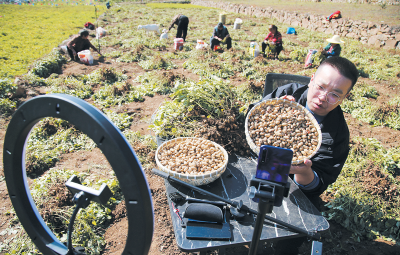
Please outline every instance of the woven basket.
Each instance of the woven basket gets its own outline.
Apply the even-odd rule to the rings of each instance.
[[[159,169],[178,179],[186,182],[195,186],[199,186],[208,184],[214,181],[220,177],[226,169],[228,162],[228,155],[225,149],[216,143],[208,140],[210,142],[222,151],[224,155],[225,159],[223,167],[213,171],[211,173],[199,175],[195,175],[181,174],[171,170],[161,164],[158,158],[159,151],[169,144],[174,143],[181,142],[187,139],[201,139],[206,140],[201,138],[189,137],[179,137],[181,138],[176,138],[165,142],[159,146],[156,152],[156,157],[155,155],[157,165]]]
[[[322,135],[320,127],[317,121],[310,111],[309,111],[304,107],[296,102],[277,98],[273,98],[275,99],[270,99],[260,102],[253,107],[248,114],[245,121],[245,131],[246,139],[252,151],[259,155],[260,148],[254,143],[249,133],[248,124],[249,126],[248,120],[251,115],[255,112],[255,110],[266,105],[284,104],[298,109],[304,112],[307,117],[311,120],[311,122],[317,130],[318,134],[318,144],[316,148],[310,155],[306,157],[301,160],[292,161],[293,166],[304,162],[304,159],[309,159],[314,156],[319,149],[321,145],[322,139]]]

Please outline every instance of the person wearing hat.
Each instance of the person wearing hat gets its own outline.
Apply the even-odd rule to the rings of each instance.
[[[175,25],[177,25],[177,31],[176,38],[183,38],[184,42],[185,41],[187,34],[188,27],[189,21],[188,17],[182,14],[177,14],[173,19],[168,29],[169,32],[174,26]]]
[[[217,26],[214,29],[213,35],[210,39],[210,41],[211,49],[214,50],[214,46],[219,45],[222,43],[227,44],[227,49],[230,49],[232,46],[232,41],[227,28],[224,26],[222,22],[219,22]]]
[[[339,35],[335,35],[331,38],[325,40],[328,42],[329,42],[329,44],[323,48],[322,52],[321,53],[328,58],[335,56],[340,56],[341,48],[340,44],[342,43],[343,45],[344,41],[340,40],[340,36]]]
[[[98,49],[90,43],[89,38],[88,40],[89,34],[88,30],[84,29],[83,29],[78,33],[80,34],[75,35],[67,44],[67,48],[69,55],[73,61],[79,61],[79,56],[78,58],[77,52],[90,49],[91,48],[97,52],[101,55],[102,55]]]

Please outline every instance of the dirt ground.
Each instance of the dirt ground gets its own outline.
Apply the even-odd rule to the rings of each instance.
[[[165,193],[164,183],[162,179],[150,173],[150,169],[146,169],[147,178],[152,194],[154,210],[154,232],[153,239],[149,254],[153,255],[162,254],[186,254],[181,252],[176,244],[169,210]],[[348,231],[336,222],[330,221],[330,229],[323,233],[324,254],[332,254],[373,255],[377,254],[388,255],[400,254],[400,247],[383,240],[366,241],[356,242],[351,237],[352,233]],[[151,116],[157,108],[168,96],[157,95],[153,97],[146,97],[144,102],[136,102],[113,108],[117,111],[124,111],[133,116],[134,120],[130,130],[139,131],[142,135],[151,133],[148,129]],[[386,127],[372,127],[353,118],[346,113],[346,118],[349,125],[351,136],[373,137],[377,139],[388,148],[399,146],[400,142],[398,139],[400,132]],[[72,75],[88,74],[97,69],[113,67],[117,70],[124,70],[128,73],[139,75],[146,71],[136,64],[117,63],[105,58],[95,57],[94,65],[89,66],[75,62],[69,62],[63,68],[61,76]],[[106,246],[106,254],[120,254],[125,247],[127,228],[127,219],[124,215],[124,206],[119,206],[113,212],[116,216],[113,225],[105,232]],[[55,166],[82,171],[87,170],[88,163],[107,167],[108,163],[99,149],[65,155]],[[0,219],[0,233],[6,228],[12,219],[12,214],[8,213],[12,208],[4,179],[3,168],[1,164],[0,169]],[[391,94],[399,94],[399,87],[391,88],[387,82],[377,82],[367,79],[359,78],[366,83],[375,86],[380,94],[379,103],[383,103],[389,100]],[[175,75],[181,75],[198,81],[198,76],[190,71],[182,68],[182,60],[173,61],[179,67],[170,71]],[[23,102],[34,96],[46,93],[45,89],[40,89],[27,86],[27,97],[19,99]],[[3,142],[8,120],[1,120],[0,131],[0,147],[3,147]],[[248,247],[227,249],[226,254],[248,254]],[[310,254],[311,243],[307,243],[301,247],[301,254]],[[236,76],[230,81],[237,84],[244,82],[243,78]],[[174,50],[172,44],[165,52]],[[328,197],[322,196],[323,202],[327,202]],[[218,252],[210,250],[209,254],[218,254]],[[369,172],[377,172],[377,169],[368,169]],[[288,58],[289,52],[281,53]],[[0,235],[0,242],[4,241],[4,237]],[[284,72],[284,70],[275,70],[275,72]],[[298,70],[299,70],[303,67],[299,63]],[[270,254],[267,249],[263,254]],[[133,78],[129,81],[132,83]]]

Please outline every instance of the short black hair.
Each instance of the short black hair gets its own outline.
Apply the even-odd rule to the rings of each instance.
[[[316,75],[322,66],[328,65],[335,69],[343,76],[351,80],[352,84],[349,91],[353,88],[358,79],[359,75],[359,73],[354,63],[353,63],[349,60],[345,58],[336,56],[337,57],[332,57],[328,58],[321,63],[316,72]]]
[[[218,25],[218,27],[223,27],[223,23],[221,22],[219,22]]]
[[[82,31],[81,29],[79,33],[81,37],[85,36],[89,36],[89,32],[85,29],[82,29]]]

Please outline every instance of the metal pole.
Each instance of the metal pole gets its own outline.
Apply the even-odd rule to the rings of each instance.
[[[258,205],[258,208],[259,212],[258,212],[254,228],[251,245],[250,246],[249,255],[255,255],[257,254],[257,250],[261,235],[264,221],[264,218],[267,212],[273,208],[269,208],[274,205],[272,205],[268,202],[265,201],[261,199]]]

